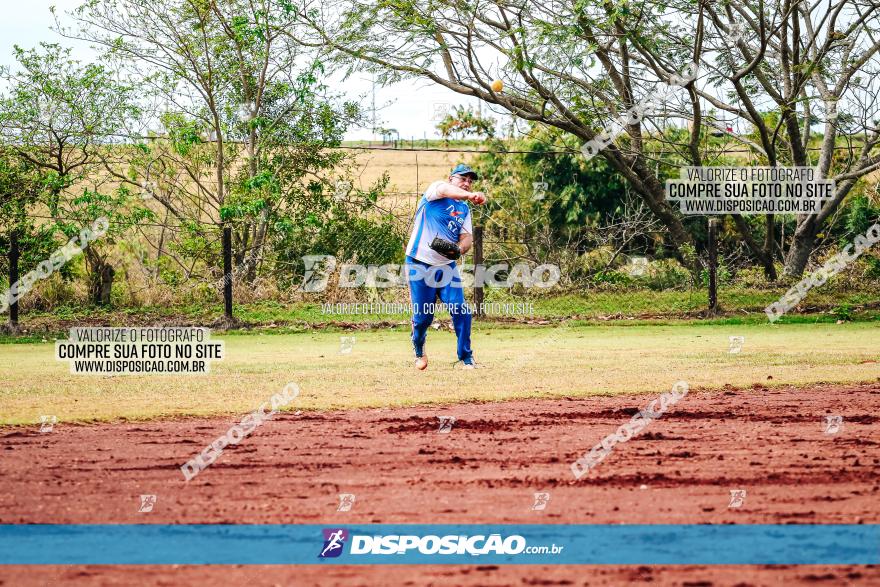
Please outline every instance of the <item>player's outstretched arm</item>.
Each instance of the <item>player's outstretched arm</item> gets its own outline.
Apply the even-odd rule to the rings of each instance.
[[[470,192],[444,181],[437,189],[437,193],[440,197],[451,198],[451,199],[469,201],[478,204],[484,204],[487,198],[483,192]]]

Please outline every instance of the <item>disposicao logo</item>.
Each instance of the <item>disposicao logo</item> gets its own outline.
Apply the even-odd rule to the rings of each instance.
[[[409,550],[416,550],[419,554],[428,555],[468,554],[474,556],[491,554],[506,555],[521,554],[526,548],[526,541],[522,536],[516,535],[503,538],[498,534],[490,534],[488,537],[484,535],[469,536],[463,535],[450,535],[444,536],[430,535],[426,536],[404,535],[368,536],[355,535],[352,539],[351,554],[396,555],[407,554]]]
[[[402,555],[414,550],[419,554],[428,555],[439,554],[443,555],[460,554],[469,554],[475,556],[490,554],[513,555],[522,553],[526,548],[526,540],[521,536],[516,535],[503,538],[499,534],[464,536],[451,535],[447,536],[385,535],[366,536],[362,535],[351,535],[350,555]],[[349,532],[344,529],[323,529],[324,545],[319,557],[324,558],[338,557],[343,552],[345,543],[349,537]]]
[[[349,535],[347,530],[338,528],[334,529],[323,529],[324,541],[322,550],[318,558],[332,558],[339,557],[343,551],[344,544]]]

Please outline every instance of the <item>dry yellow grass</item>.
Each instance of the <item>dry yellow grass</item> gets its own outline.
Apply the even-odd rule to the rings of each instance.
[[[70,375],[67,363],[54,360],[54,344],[0,345],[0,424],[35,424],[41,415],[56,415],[59,422],[250,412],[292,380],[299,384],[303,392],[290,409],[332,409],[481,400],[492,401],[528,397],[551,397],[667,391],[676,380],[685,379],[692,388],[736,386],[875,381],[880,374],[880,331],[871,323],[848,324],[742,325],[608,326],[555,329],[475,329],[474,346],[480,369],[470,371],[453,368],[455,339],[451,333],[431,330],[427,347],[431,363],[426,373],[413,370],[408,330],[358,332],[352,353],[340,354],[340,333],[214,336],[225,340],[227,359],[214,365],[206,376],[96,376]],[[745,335],[745,344],[740,354],[728,354],[728,336]]]
[[[354,150],[356,163],[356,175],[361,187],[365,188],[387,172],[390,177],[389,191],[421,194],[431,182],[447,178],[451,169],[459,162],[470,163],[476,154],[470,153],[455,153],[431,151],[378,150]]]

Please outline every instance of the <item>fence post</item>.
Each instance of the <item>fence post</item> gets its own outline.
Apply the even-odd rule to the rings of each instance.
[[[482,281],[483,272],[478,269],[483,263],[483,226],[474,226],[473,244],[474,254],[474,275],[475,279],[474,288],[474,294],[475,316],[483,316],[482,306],[484,299],[484,291],[482,283],[477,281],[478,276]]]
[[[711,217],[708,221],[708,253],[709,257],[708,264],[709,277],[708,290],[709,314],[714,316],[718,311],[717,286],[717,230],[718,220]]]

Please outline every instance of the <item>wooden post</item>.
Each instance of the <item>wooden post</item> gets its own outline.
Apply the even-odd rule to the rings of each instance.
[[[481,280],[484,273],[477,268],[484,263],[483,252],[483,226],[475,226],[473,238],[474,260],[474,272],[475,280],[479,275]],[[484,299],[484,293],[483,286],[475,281],[474,288],[474,294],[475,316],[483,316],[482,306]]]
[[[708,291],[709,315],[715,315],[718,310],[717,287],[717,230],[718,220],[711,217],[708,221],[708,243],[709,267],[708,265],[709,275]]]

